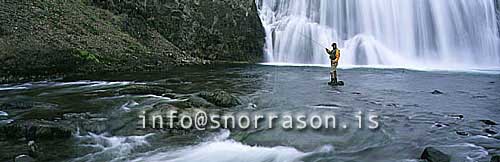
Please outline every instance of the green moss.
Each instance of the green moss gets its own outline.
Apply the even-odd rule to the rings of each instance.
[[[85,50],[78,50],[78,57],[79,57],[86,61],[90,61],[98,63],[100,63],[100,61],[96,56],[96,55],[92,53]]]

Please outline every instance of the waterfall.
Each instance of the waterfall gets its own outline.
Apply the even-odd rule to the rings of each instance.
[[[394,0],[255,0],[266,32],[265,60],[269,63],[304,64],[314,64],[329,65],[329,59],[325,52],[324,48],[329,47],[332,42],[337,42],[342,53],[340,66],[353,65],[411,67],[456,68],[500,68],[500,40],[497,23],[495,0],[414,0],[410,1]]]

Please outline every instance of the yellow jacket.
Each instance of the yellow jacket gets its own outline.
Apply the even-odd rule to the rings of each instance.
[[[332,55],[335,54],[335,57],[336,58],[333,60],[331,61],[338,62],[340,58],[340,50],[337,48],[335,51],[335,53],[334,52],[333,50],[329,50],[328,47],[326,50],[328,55],[330,56],[330,59],[333,59]]]

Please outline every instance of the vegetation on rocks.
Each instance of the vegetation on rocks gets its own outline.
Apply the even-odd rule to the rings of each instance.
[[[5,0],[0,7],[0,60],[3,65],[0,69],[0,77],[3,81],[9,77],[64,74],[71,73],[85,73],[99,71],[140,71],[163,70],[180,65],[199,64],[221,61],[233,61],[256,62],[262,58],[262,48],[264,41],[264,32],[253,1],[238,0],[234,1],[208,1],[188,0],[184,1],[168,0],[162,1],[156,0],[138,1],[98,0],[67,0],[63,1],[51,0],[42,1],[28,0]]]

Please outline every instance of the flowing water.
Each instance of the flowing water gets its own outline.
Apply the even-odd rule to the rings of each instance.
[[[30,113],[2,110],[10,121],[0,120],[4,122],[14,122],[28,118],[39,118],[58,121],[66,113],[88,112],[97,116],[105,123],[101,132],[78,132],[72,138],[37,142],[47,161],[152,161],[185,162],[201,161],[212,162],[280,162],[303,161],[416,161],[426,146],[435,146],[441,148],[452,156],[453,161],[489,161],[490,155],[500,153],[500,141],[498,135],[484,130],[500,131],[500,127],[493,125],[486,125],[478,120],[486,119],[499,121],[500,117],[500,75],[491,73],[433,71],[428,72],[399,69],[381,69],[359,68],[341,70],[340,76],[347,84],[343,87],[332,87],[325,84],[329,79],[328,68],[320,67],[301,67],[254,65],[227,65],[179,68],[162,73],[129,73],[83,76],[65,78],[60,80],[0,86],[0,103],[21,102],[51,103],[59,106],[46,110],[34,110]],[[136,123],[127,121],[137,118],[137,113],[157,104],[179,102],[182,98],[175,99],[171,97],[142,94],[132,95],[116,94],[116,90],[133,85],[146,85],[167,87],[180,96],[218,89],[222,89],[238,96],[243,104],[239,106],[221,109],[227,112],[240,112],[245,111],[282,113],[287,112],[335,112],[339,119],[351,118],[355,112],[375,113],[379,115],[380,128],[375,130],[354,128],[327,130],[287,130],[276,128],[257,131],[225,129],[199,132],[137,131]],[[11,155],[22,153],[26,144],[23,140],[0,141],[2,148],[0,159],[5,160]],[[444,94],[432,94],[433,90],[439,90]],[[242,134],[246,134],[246,138],[238,138]]]
[[[257,4],[261,18],[267,33],[265,50],[267,54],[267,62],[275,64],[312,64],[327,65],[329,60],[323,48],[330,47],[331,42],[338,42],[342,53],[340,66],[366,65],[370,66],[381,65],[388,67],[452,69],[469,69],[498,68],[500,64],[500,42],[497,21],[496,9],[494,0],[415,0],[409,1],[389,0],[262,0],[257,0]]]

